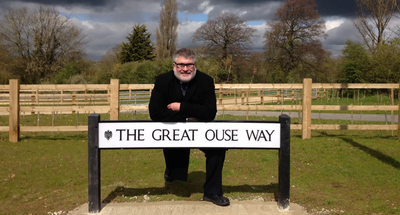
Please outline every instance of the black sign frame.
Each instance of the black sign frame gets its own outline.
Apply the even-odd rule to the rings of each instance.
[[[100,115],[93,113],[88,118],[88,197],[89,203],[88,205],[89,213],[99,213],[101,210],[101,190],[100,175],[101,169],[100,162],[101,150],[109,150],[104,148],[99,148],[99,131]],[[283,115],[279,116],[279,121],[281,129],[280,142],[280,148],[276,149],[267,149],[270,150],[279,150],[278,183],[279,181],[278,190],[278,206],[280,210],[288,210],[290,203],[290,117],[284,113]],[[277,122],[265,121],[247,121],[245,122],[264,123],[275,123]],[[240,121],[228,121],[231,122],[235,122],[240,123]],[[130,121],[134,123],[139,121]]]

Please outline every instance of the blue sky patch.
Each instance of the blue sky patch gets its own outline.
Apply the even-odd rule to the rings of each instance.
[[[195,14],[182,13],[178,13],[178,19],[181,21],[189,21],[206,22],[207,20],[207,14],[203,13]]]
[[[247,24],[251,26],[262,25],[266,22],[264,21],[248,21]]]

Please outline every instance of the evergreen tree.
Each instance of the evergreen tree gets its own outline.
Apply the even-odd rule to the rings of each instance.
[[[154,46],[150,39],[151,34],[147,30],[145,25],[136,24],[133,28],[133,31],[127,36],[128,42],[127,43],[123,42],[121,46],[120,58],[120,62],[123,63],[134,61],[153,60],[155,59],[154,50]]]

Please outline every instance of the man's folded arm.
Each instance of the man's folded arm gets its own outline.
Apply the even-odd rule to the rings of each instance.
[[[186,116],[197,118],[197,119],[202,120],[210,121],[214,119],[217,111],[216,103],[215,88],[213,83],[212,82],[207,86],[206,87],[207,91],[204,92],[204,99],[202,103],[198,104],[194,104],[186,102],[182,102],[180,108],[181,113]]]

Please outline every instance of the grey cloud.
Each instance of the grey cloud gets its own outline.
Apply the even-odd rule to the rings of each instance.
[[[27,3],[38,4],[48,6],[55,6],[53,7],[59,6],[66,7],[64,8],[80,7],[89,9],[95,12],[99,12],[110,11],[117,7],[121,0],[85,0],[86,1],[78,0],[56,0],[58,1],[50,0],[18,0],[13,2],[23,3]],[[7,1],[10,2],[12,1]]]
[[[143,23],[149,20],[152,21],[158,21],[158,13],[154,13],[134,12],[136,13],[128,12],[119,12],[117,17],[114,13],[99,13],[89,14],[88,16],[90,20],[95,20],[98,22],[124,22],[129,21],[137,23]]]
[[[97,60],[108,51],[112,49],[115,46],[123,42],[127,42],[126,36],[132,32],[133,27],[134,23],[119,24],[117,23],[110,23],[106,24],[102,23],[89,23],[92,25],[92,29],[86,26],[82,26],[84,29],[84,33],[88,35],[89,42],[85,45],[86,52],[90,59]],[[151,39],[155,44],[155,34],[154,34],[157,23],[143,23],[147,26],[148,32],[152,32]]]
[[[360,41],[358,31],[354,25],[352,21],[353,20],[346,19],[344,23],[342,23],[339,27],[331,29],[326,33],[330,36],[326,40],[331,44],[337,45],[340,44],[345,44],[347,40],[358,41]]]
[[[267,4],[265,5],[261,5],[258,7],[242,7],[239,9],[233,5],[229,7],[225,5],[223,6],[215,6],[210,12],[208,15],[208,19],[212,19],[216,17],[223,11],[228,11],[236,14],[242,19],[246,21],[251,21],[268,20],[273,19],[277,8],[276,6],[278,5],[271,5]]]
[[[189,21],[188,21],[180,24],[178,31],[178,35],[177,48],[184,47],[194,47],[199,44],[196,43],[196,44],[192,42],[192,36],[193,34],[196,30],[198,28],[201,26],[201,23]]]
[[[223,11],[226,10],[234,12],[238,12],[238,15],[243,19],[247,21],[262,20],[269,20],[273,18],[276,12],[281,5],[284,4],[285,0],[245,0],[247,1],[239,0],[210,0],[208,5],[213,7],[209,14],[209,18],[214,18]],[[356,16],[357,8],[355,1],[347,0],[316,0],[318,7],[317,9],[322,17],[347,17],[351,18]],[[197,13],[202,13],[205,11],[199,9],[199,5],[204,2],[194,1],[186,1],[182,2],[178,2],[178,7],[180,11],[196,14]],[[243,15],[240,15],[242,11],[246,11],[247,13]]]
[[[210,12],[209,17],[213,18],[223,10],[236,11],[247,11],[247,14],[243,15],[242,18],[247,21],[260,20],[268,20],[274,17],[275,12],[286,0],[245,0],[247,1],[239,0],[210,0],[208,5],[215,8]],[[78,0],[19,0],[13,2],[31,3],[35,3],[53,6],[62,6],[68,8],[75,6],[80,6],[98,12],[112,11],[116,8],[121,7],[125,7],[130,4],[140,3],[140,5],[147,4],[154,4],[162,5],[164,1],[162,0],[84,0],[86,1]],[[357,7],[354,0],[316,0],[316,1],[320,15],[324,17],[340,16],[345,17],[353,17],[356,15]],[[178,7],[180,12],[185,12],[194,14],[206,12],[199,7],[205,1],[178,0]],[[9,3],[12,1],[10,0],[5,0],[1,5]],[[154,16],[152,20],[156,17]]]
[[[347,41],[350,40],[354,42],[361,42],[359,35],[358,37],[358,32],[353,23],[351,19],[346,19],[339,27],[331,29],[326,33],[330,36],[325,40],[321,39],[324,48],[332,53],[333,56],[339,56]]]
[[[179,1],[178,3],[177,1],[178,9],[181,12],[193,13],[191,14],[203,13],[204,11],[199,9],[200,3],[197,1]]]
[[[318,5],[318,9],[321,16],[337,16],[354,17],[357,10],[356,4],[354,0],[315,0]],[[225,5],[229,4],[233,5],[237,8],[245,7],[249,5],[253,5],[253,8],[260,7],[272,3],[278,3],[283,4],[286,0],[245,0],[247,1],[239,0],[210,0],[211,4],[220,5]]]
[[[132,9],[135,11],[140,11],[142,8],[134,8],[135,4],[145,5],[154,4],[161,5],[163,2],[163,0],[104,0],[56,0],[58,1],[52,0],[7,0],[3,1],[0,1],[0,6],[2,7],[11,8],[8,6],[12,3],[18,3],[25,4],[23,3],[39,4],[47,6],[57,6],[64,7],[68,9],[79,7],[87,9],[94,12],[108,12],[113,11],[117,8],[120,8],[128,10]],[[128,5],[133,5],[133,6]]]
[[[345,17],[355,17],[357,12],[357,6],[355,1],[353,0],[315,0],[318,5],[318,10],[321,16],[326,17],[336,16]]]
[[[48,5],[79,5],[98,6],[104,6],[108,4],[113,1],[105,0],[84,0],[86,1],[78,0],[56,0],[58,1],[50,0],[18,0],[22,2],[36,3]]]

